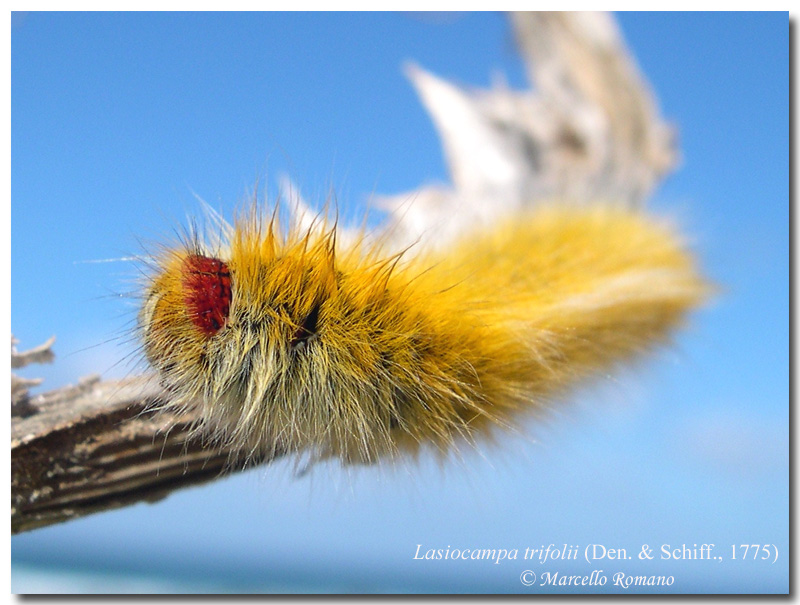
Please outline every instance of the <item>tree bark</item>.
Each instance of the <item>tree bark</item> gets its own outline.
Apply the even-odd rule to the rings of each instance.
[[[193,417],[153,411],[166,394],[145,376],[121,381],[101,382],[95,378],[84,381],[76,387],[68,387],[44,394],[28,401],[35,413],[12,419],[11,450],[11,529],[16,533],[102,511],[130,505],[139,502],[153,502],[164,498],[173,490],[210,481],[229,471],[242,467],[229,452],[209,446],[202,439],[191,436]]]

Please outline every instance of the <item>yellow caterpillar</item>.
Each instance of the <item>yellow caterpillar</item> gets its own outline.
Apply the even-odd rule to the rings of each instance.
[[[337,240],[336,225],[322,223],[305,230],[283,227],[275,215],[263,219],[255,208],[224,229],[223,242],[212,245],[194,239],[160,255],[139,316],[145,352],[174,398],[170,405],[186,408],[200,407],[200,429],[220,444],[251,458],[287,451],[308,453],[313,459],[336,457],[347,463],[370,462],[431,444],[444,451],[461,438],[471,441],[528,413],[541,410],[556,396],[586,376],[601,373],[663,341],[708,291],[691,257],[671,228],[641,212],[608,205],[588,207],[545,205],[468,234],[443,250],[386,255],[380,243],[367,244],[363,237],[347,247]]]

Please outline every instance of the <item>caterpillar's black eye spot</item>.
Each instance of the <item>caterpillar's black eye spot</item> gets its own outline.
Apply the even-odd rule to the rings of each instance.
[[[304,348],[308,340],[317,333],[320,303],[316,303],[308,315],[304,319],[295,332],[290,343],[290,350],[295,351]]]

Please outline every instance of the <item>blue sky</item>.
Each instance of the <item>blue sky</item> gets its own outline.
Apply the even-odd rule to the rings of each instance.
[[[654,209],[679,215],[708,273],[725,291],[713,305],[696,313],[673,347],[631,371],[575,394],[559,416],[496,448],[440,468],[430,460],[398,469],[317,469],[309,479],[295,479],[285,464],[175,494],[159,504],[132,507],[12,537],[12,590],[99,588],[123,578],[135,590],[310,590],[529,591],[518,582],[525,561],[498,564],[412,560],[416,547],[488,548],[599,543],[638,553],[641,545],[715,543],[726,561],[603,562],[605,572],[674,574],[677,591],[788,591],[789,217],[789,32],[787,13],[626,13],[617,16],[625,36],[659,99],[663,114],[679,128],[683,163],[650,200]],[[279,174],[289,174],[309,201],[321,202],[332,188],[343,210],[359,217],[372,194],[395,194],[448,178],[434,129],[401,70],[407,60],[462,84],[487,88],[494,72],[503,72],[513,87],[528,86],[506,19],[498,13],[428,16],[401,14],[137,14],[34,13],[11,18],[11,326],[24,349],[57,334],[55,365],[31,370],[53,388],[95,371],[112,378],[133,371],[127,333],[136,312],[130,293],[137,270],[128,263],[84,263],[136,254],[199,211],[194,194],[228,211],[259,181],[274,195]],[[727,560],[731,544],[777,544],[778,563]],[[544,570],[589,574],[589,564],[563,562]]]

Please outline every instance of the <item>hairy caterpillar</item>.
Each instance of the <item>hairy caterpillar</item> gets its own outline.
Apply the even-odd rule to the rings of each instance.
[[[460,437],[470,440],[512,423],[521,413],[534,412],[582,378],[602,372],[666,339],[693,306],[703,299],[707,288],[673,229],[640,212],[609,205],[586,206],[544,205],[467,234],[445,249],[392,254],[362,237],[346,244],[337,239],[337,226],[323,220],[310,227],[284,226],[276,216],[261,216],[255,206],[222,229],[221,241],[209,244],[197,236],[159,256],[139,315],[145,354],[174,396],[170,405],[186,408],[200,407],[200,429],[219,443],[249,457],[268,456],[279,451],[306,452],[314,459],[336,457],[347,463],[370,462],[431,444],[445,451]]]

